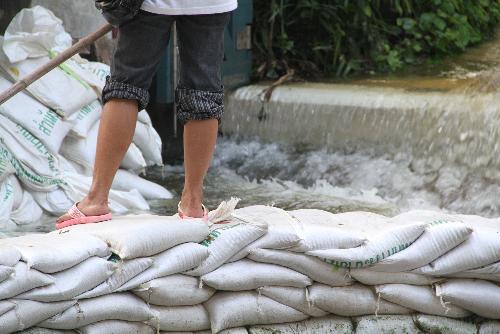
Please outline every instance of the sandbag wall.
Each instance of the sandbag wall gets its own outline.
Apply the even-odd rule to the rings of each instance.
[[[55,330],[76,330],[82,333],[154,333],[158,330],[163,332],[270,333],[479,333],[497,333],[500,329],[500,292],[498,267],[500,259],[500,224],[498,220],[421,211],[413,211],[391,218],[364,212],[334,214],[317,210],[285,211],[274,207],[254,206],[236,210],[230,219],[208,227],[203,221],[146,215],[126,216],[98,224],[75,226],[57,232],[0,240],[0,333],[10,333],[35,326]]]
[[[43,210],[53,215],[63,214],[75,201],[80,200],[89,189],[91,178],[102,106],[99,98],[110,68],[104,64],[88,62],[77,55],[44,76],[0,107],[0,231],[15,229],[19,226],[39,221]],[[0,41],[0,91],[6,90],[12,83],[48,61],[59,51],[69,47],[72,42],[71,36],[64,31],[61,21],[45,8],[38,6],[20,12],[12,21]],[[170,198],[171,194],[163,188],[137,176],[146,166],[161,165],[161,140],[153,127],[146,111],[140,111],[133,143],[127,152],[113,186],[110,202],[112,212],[123,213],[132,210],[145,210],[149,209],[146,199],[159,198]]]

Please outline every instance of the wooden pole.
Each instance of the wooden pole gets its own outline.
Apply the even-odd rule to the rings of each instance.
[[[0,95],[0,105],[2,104],[21,91],[27,88],[31,84],[76,54],[81,50],[90,45],[103,36],[112,30],[113,27],[109,24],[106,24],[96,31],[81,39],[69,48],[58,55],[45,64],[41,66],[33,72],[22,78],[1,94]]]

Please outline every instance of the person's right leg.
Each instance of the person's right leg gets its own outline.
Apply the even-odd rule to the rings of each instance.
[[[106,86],[103,91],[103,109],[98,136],[92,186],[87,196],[78,203],[78,209],[87,216],[98,216],[109,212],[108,203],[108,197],[112,182],[121,162],[133,139],[138,111],[145,108],[148,103],[149,97],[147,90],[158,67],[161,55],[168,44],[170,29],[175,17],[148,13],[141,11],[132,21],[120,27],[118,44],[111,70],[111,76],[107,78]],[[58,224],[71,218],[68,214],[58,218]]]

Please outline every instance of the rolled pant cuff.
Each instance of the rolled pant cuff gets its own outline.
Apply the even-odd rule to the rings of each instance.
[[[102,100],[103,104],[110,100],[114,98],[119,99],[124,99],[135,100],[138,102],[139,110],[142,110],[146,108],[149,102],[149,92],[145,89],[134,86],[126,83],[115,81],[108,76],[106,79],[106,83],[103,89],[102,94]]]
[[[224,111],[224,95],[223,90],[216,92],[197,90],[185,88],[177,88],[176,91],[177,115],[178,118],[183,124],[190,120],[199,120],[216,119],[220,121]]]

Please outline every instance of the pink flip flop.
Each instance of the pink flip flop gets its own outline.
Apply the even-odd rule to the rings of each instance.
[[[75,225],[86,224],[97,223],[113,219],[111,213],[95,216],[87,216],[80,211],[77,206],[79,203],[75,203],[68,211],[68,215],[72,218],[56,225],[57,230],[71,226]]]
[[[184,214],[184,213],[181,208],[181,202],[179,202],[178,205],[178,214],[180,219],[195,219],[197,218],[190,217]],[[201,219],[206,223],[208,223],[209,222],[208,215],[209,212],[207,208],[202,204],[203,213],[203,217]]]

